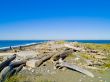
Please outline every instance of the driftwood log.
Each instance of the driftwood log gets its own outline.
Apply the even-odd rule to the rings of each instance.
[[[11,61],[12,61],[16,58],[16,54],[13,55],[6,60],[0,64],[0,72],[7,66],[9,65]]]
[[[53,55],[46,55],[41,57],[40,57],[37,59],[30,60],[26,62],[26,66],[33,68],[38,67],[46,61],[50,59]]]
[[[64,59],[74,51],[71,49],[69,50],[68,50],[60,54],[58,54],[53,57],[53,61],[56,61],[60,59],[60,58]]]
[[[87,70],[81,68],[75,65],[67,63],[68,62],[59,61],[58,67],[59,66],[69,68],[69,69],[77,71],[83,74],[87,75],[91,77],[94,77],[94,75],[90,72]]]
[[[47,55],[43,57],[36,62],[36,66],[38,67],[46,61],[50,59],[53,55]]]
[[[24,65],[20,65],[20,66],[12,69],[9,74],[8,78],[9,78],[15,75],[16,74],[18,74],[22,69]]]
[[[13,67],[13,68],[18,67],[21,65],[26,65],[26,61],[17,61],[15,62],[11,62],[9,65]]]
[[[11,56],[6,60],[0,64],[0,73],[1,71],[0,76],[0,82],[5,82],[6,80],[7,79],[14,75],[15,74],[16,74],[22,69],[25,64],[26,66],[26,61],[21,61],[11,62],[16,58],[16,54],[15,54]]]
[[[20,66],[16,68],[16,75],[18,73],[23,69],[24,65],[20,65]]]
[[[3,82],[7,79],[11,77],[15,74],[16,74],[22,69],[26,62],[22,61],[18,61],[20,62],[14,62],[12,63],[8,66],[3,69],[0,74],[0,78],[1,82]]]
[[[65,44],[65,47],[72,49],[73,49],[74,52],[78,51],[78,52],[82,51],[86,51],[84,49],[77,47],[71,45]]]
[[[8,77],[9,74],[12,69],[12,67],[10,66],[5,67],[1,72],[0,75],[0,82],[4,82]]]
[[[14,67],[9,73],[7,78],[9,78],[13,76],[14,76],[14,75],[16,71],[16,69]]]

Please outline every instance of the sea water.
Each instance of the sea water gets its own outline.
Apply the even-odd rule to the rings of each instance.
[[[0,40],[0,48],[4,47],[17,46],[30,44],[34,43],[38,43],[50,41],[51,40]],[[91,43],[104,44],[110,44],[110,40],[67,40],[65,41],[72,42],[76,42],[87,43]]]

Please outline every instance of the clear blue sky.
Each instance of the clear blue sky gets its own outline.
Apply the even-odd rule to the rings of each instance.
[[[0,39],[110,39],[110,1],[108,0],[0,0]]]

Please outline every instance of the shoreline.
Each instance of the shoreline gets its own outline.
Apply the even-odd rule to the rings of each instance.
[[[23,47],[27,47],[35,45],[38,45],[44,43],[56,41],[58,40],[46,40],[48,41],[38,42],[34,42],[21,45],[11,46],[4,47],[0,47],[0,51],[5,51],[19,48]],[[82,43],[87,44],[94,44],[105,45],[109,45],[110,43],[105,43],[107,42],[103,43],[98,42],[100,43],[94,42],[96,41],[110,41],[110,40],[59,40],[59,41],[72,42],[76,42],[80,43],[84,44]],[[31,41],[31,40],[30,39],[30,41]],[[37,41],[37,40],[36,39],[36,41]]]
[[[21,45],[14,46],[2,47],[1,46],[0,51],[10,50],[22,47],[27,47],[40,44],[45,43],[43,42],[39,42],[37,43],[32,43]]]

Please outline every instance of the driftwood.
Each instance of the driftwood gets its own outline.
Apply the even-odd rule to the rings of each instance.
[[[7,79],[13,76],[13,75],[18,73],[23,67],[26,62],[22,61],[18,61],[20,62],[14,62],[12,63],[8,66],[3,69],[0,74],[0,78],[1,82],[3,82]]]
[[[0,74],[0,82],[5,82],[5,80],[9,78],[15,74],[16,74],[22,69],[25,64],[26,66],[26,61],[23,61],[11,62],[16,58],[16,54],[13,55],[6,60],[2,63],[1,62],[0,69],[1,73]]]
[[[53,55],[47,55],[43,57],[36,62],[36,66],[38,67],[42,64],[44,64],[42,63],[50,59]]]
[[[15,67],[14,69],[12,69],[9,73],[7,78],[9,78],[13,76],[14,76],[14,75],[16,71]]]
[[[23,68],[24,65],[20,65],[20,66],[16,68],[16,74],[20,72]]]
[[[50,59],[53,55],[44,55],[46,56],[42,56],[42,57],[35,60],[35,59],[27,61],[26,64],[26,66],[33,68],[38,67],[46,61]]]
[[[9,73],[8,78],[9,78],[15,75],[16,74],[18,74],[22,69],[24,65],[20,65],[20,66],[12,69]]]
[[[89,77],[94,77],[94,75],[90,72],[75,65],[67,63],[67,62],[60,61],[59,64],[59,66],[68,68],[74,70],[75,70],[86,75],[91,76]]]
[[[86,51],[84,49],[73,46],[66,44],[65,43],[65,47],[72,49],[73,49],[74,52],[79,51],[79,52],[82,51]]]
[[[12,69],[12,67],[10,66],[5,67],[1,72],[0,75],[0,81],[3,82],[7,79],[9,74]]]
[[[11,61],[12,61],[16,58],[16,54],[13,55],[6,60],[0,64],[0,72],[7,66],[9,65]]]
[[[18,67],[21,65],[26,65],[26,61],[18,61],[16,62],[11,62],[9,65],[13,67],[13,68]]]
[[[64,59],[74,51],[70,50],[72,49],[68,50],[60,54],[55,55],[53,58],[54,61],[56,61],[60,59],[60,58]]]

